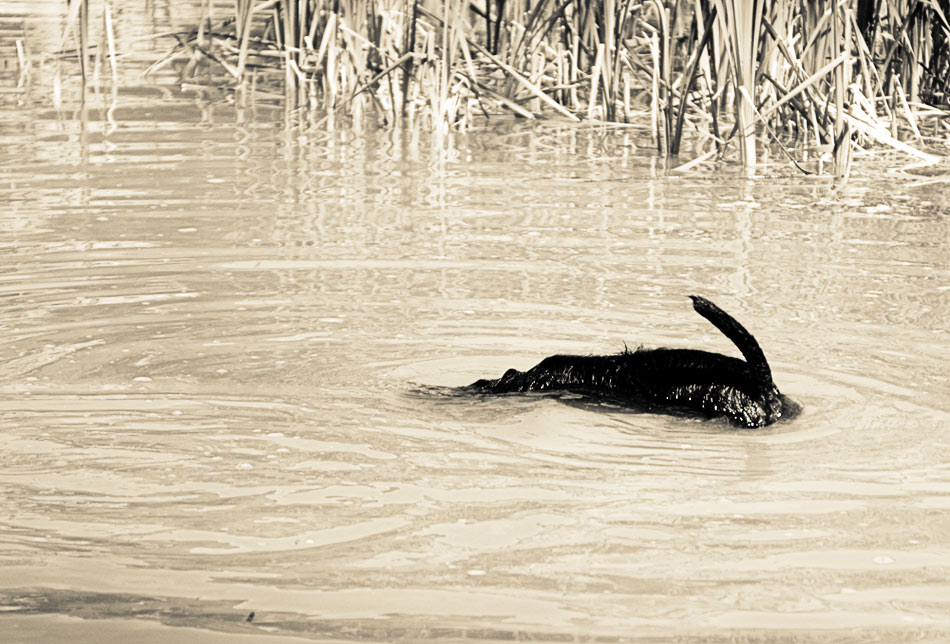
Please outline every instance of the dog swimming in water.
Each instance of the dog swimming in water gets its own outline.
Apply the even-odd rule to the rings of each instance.
[[[708,418],[723,416],[742,428],[762,427],[796,414],[799,406],[779,392],[773,381],[770,367],[755,338],[734,318],[707,299],[693,295],[691,299],[695,311],[708,320],[735,344],[745,360],[701,350],[668,348],[625,350],[619,354],[602,356],[552,355],[525,372],[510,369],[497,379],[481,379],[465,388],[471,391],[500,394],[514,392],[545,391],[565,391],[596,395],[653,412],[675,413],[684,411],[698,413]]]

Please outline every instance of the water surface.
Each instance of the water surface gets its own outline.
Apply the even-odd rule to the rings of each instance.
[[[676,175],[653,158],[643,134],[498,119],[437,145],[425,134],[318,128],[268,105],[249,106],[141,82],[120,92],[114,110],[50,104],[38,86],[7,101],[0,123],[0,636],[4,642],[409,640],[673,641],[945,641],[950,635],[950,380],[945,359],[950,333],[950,219],[945,179],[898,170],[898,161],[865,159],[845,188],[775,166],[749,182],[730,172]],[[575,396],[482,398],[455,395],[450,388],[558,353],[608,353],[644,344],[736,351],[688,305],[691,293],[708,296],[738,318],[760,339],[781,389],[804,406],[798,419],[758,431],[738,431],[721,422],[644,414]]]

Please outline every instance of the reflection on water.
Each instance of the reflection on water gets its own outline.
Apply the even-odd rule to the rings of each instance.
[[[111,131],[104,111],[51,110],[36,87],[0,120],[0,490],[0,641],[75,641],[233,641],[234,637],[367,640],[736,641],[944,641],[950,634],[950,500],[949,377],[943,356],[950,337],[950,224],[945,183],[871,167],[837,193],[822,178],[803,178],[776,168],[769,179],[664,175],[635,134],[501,120],[434,150],[423,135],[314,130],[274,110],[241,108],[159,88],[120,91]],[[646,414],[572,396],[462,397],[446,389],[560,352],[605,353],[640,344],[697,347],[733,354],[730,344],[690,310],[688,293],[707,294],[745,323],[764,345],[780,388],[805,406],[797,420],[750,433],[721,423]]]

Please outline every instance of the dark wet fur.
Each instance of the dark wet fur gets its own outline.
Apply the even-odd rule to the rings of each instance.
[[[604,356],[554,355],[526,371],[508,370],[501,378],[480,380],[468,386],[469,390],[496,393],[539,391],[570,391],[603,396],[651,411],[676,413],[685,410],[699,413],[707,417],[723,416],[740,427],[753,428],[768,425],[797,412],[797,405],[781,394],[773,382],[770,367],[755,338],[737,321],[710,301],[698,296],[690,296],[695,310],[712,323],[738,347],[745,360],[700,350],[663,348],[641,349]]]

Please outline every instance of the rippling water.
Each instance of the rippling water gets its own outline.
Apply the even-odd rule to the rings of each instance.
[[[731,175],[666,175],[644,147],[642,135],[500,120],[434,148],[426,136],[312,129],[263,106],[251,113],[220,100],[143,86],[121,92],[115,111],[53,109],[38,94],[7,101],[0,126],[0,636],[3,642],[393,640],[690,641],[946,641],[950,636],[950,378],[945,359],[950,330],[950,219],[947,181],[865,163],[844,189],[779,169],[750,183]],[[779,386],[805,408],[799,418],[761,431],[737,431],[722,423],[644,414],[575,396],[465,397],[449,389],[557,353],[607,353],[642,344],[735,350],[688,305],[690,292],[709,296],[745,323],[765,347]]]

